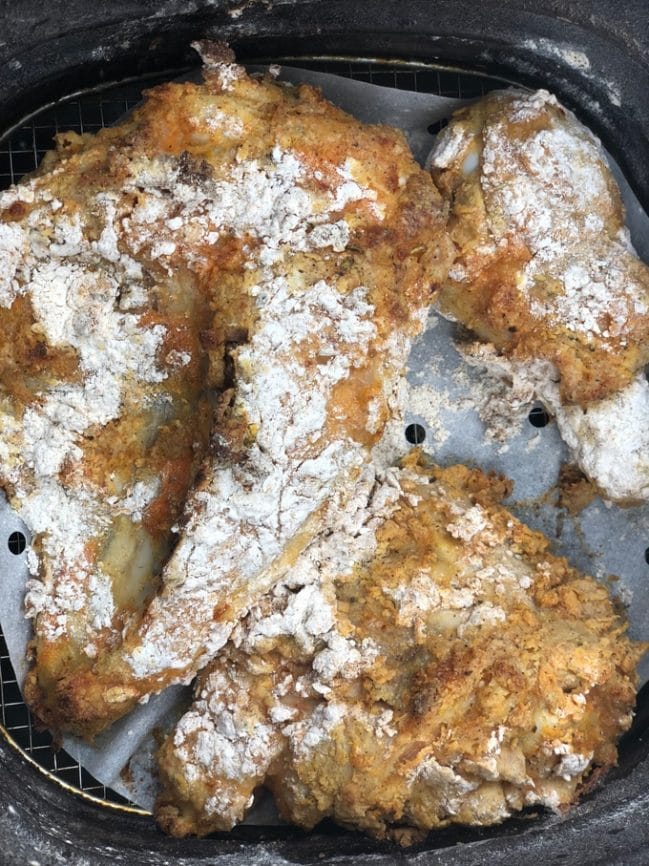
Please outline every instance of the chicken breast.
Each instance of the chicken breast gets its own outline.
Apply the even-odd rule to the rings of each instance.
[[[451,233],[459,255],[437,300],[439,311],[470,329],[488,348],[464,347],[475,362],[528,385],[556,418],[560,431],[584,471],[606,497],[628,504],[649,498],[649,389],[643,369],[649,358],[649,268],[637,258],[630,244],[620,195],[598,140],[547,92],[528,93],[513,91],[495,92],[457,114],[439,136],[430,159],[433,177],[451,207]]]
[[[489,825],[533,804],[559,810],[574,802],[592,774],[615,763],[617,738],[631,724],[635,695],[635,666],[645,647],[631,641],[605,587],[550,553],[547,539],[519,522],[499,502],[510,489],[506,481],[460,465],[440,470],[413,452],[399,469],[376,471],[368,467],[357,488],[357,496],[332,508],[330,529],[312,540],[281,580],[236,629],[227,646],[199,677],[194,703],[162,745],[159,755],[161,786],[156,815],[163,830],[181,836],[229,829],[244,817],[259,784],[271,788],[283,817],[309,829],[327,816],[348,827],[409,842],[450,823]]]
[[[209,456],[203,461],[200,481],[187,499],[183,519],[169,526],[169,537],[178,541],[162,572],[159,592],[122,623],[110,616],[111,636],[87,663],[69,665],[44,686],[38,648],[28,696],[35,711],[54,727],[90,737],[152,693],[178,682],[189,682],[223,645],[239,616],[267,590],[322,525],[332,495],[349,495],[389,421],[400,409],[395,396],[412,340],[420,330],[434,290],[448,271],[452,250],[445,229],[446,210],[429,176],[414,163],[402,134],[388,128],[365,126],[327,103],[313,88],[282,86],[269,79],[250,79],[223,49],[204,45],[205,84],[170,84],[154,89],[125,125],[79,140],[66,137],[58,163],[46,167],[37,182],[40,196],[55,196],[63,171],[83,210],[103,215],[94,231],[83,229],[88,256],[77,263],[79,281],[104,279],[104,239],[110,236],[120,255],[158,280],[143,301],[142,322],[193,291],[207,302],[187,324],[205,368],[204,381],[218,392]],[[76,564],[52,581],[48,572],[53,553],[43,547],[39,579],[30,592],[38,629],[53,596],[67,604],[67,586],[81,574]],[[112,312],[134,289],[119,272],[102,300]],[[193,440],[211,414],[205,407],[188,412],[179,435]],[[10,255],[17,274],[34,247],[28,231]],[[91,450],[84,426],[69,433],[80,461]],[[145,366],[141,337],[124,338],[123,352]],[[92,489],[108,515],[113,512],[102,476]],[[89,589],[75,609],[83,612],[94,602],[90,578],[82,577]],[[82,183],[90,163],[99,165],[95,186]],[[113,414],[129,420],[128,405],[116,398]],[[18,497],[13,499],[36,534],[41,532]],[[95,525],[80,533],[83,542],[94,544]],[[108,363],[97,344],[94,357],[99,371]],[[35,232],[46,232],[39,212],[31,218]],[[149,335],[157,364],[167,356]],[[164,378],[150,359],[147,375]],[[87,326],[93,340],[103,339],[91,321]],[[82,388],[91,387],[82,365]],[[67,644],[79,640],[64,628]],[[23,232],[23,223],[12,224],[11,232]],[[137,458],[146,469],[148,452]],[[91,563],[100,567],[100,548]],[[70,490],[81,490],[71,477]]]

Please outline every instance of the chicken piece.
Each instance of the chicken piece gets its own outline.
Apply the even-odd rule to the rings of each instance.
[[[519,522],[499,502],[510,489],[506,481],[459,465],[444,469],[427,465],[413,452],[399,469],[376,474],[366,468],[354,501],[339,502],[329,529],[308,545],[272,593],[251,610],[226,647],[199,677],[194,703],[158,752],[161,787],[155,814],[162,829],[177,836],[227,830],[243,818],[255,788],[263,783],[272,790],[282,816],[308,829],[326,817],[377,836],[412,842],[431,829],[452,823],[489,825],[533,804],[559,810],[573,802],[594,772],[615,764],[617,737],[631,725],[636,687],[635,665],[646,647],[631,641],[605,587],[550,553],[548,539]]]
[[[62,135],[40,173],[0,195],[0,485],[33,536],[28,560],[34,579],[27,584],[26,613],[34,618],[33,665],[23,689],[28,702],[40,720],[56,728],[62,721],[55,693],[61,678],[85,669],[121,639],[121,630],[138,617],[156,592],[159,571],[174,545],[173,526],[182,515],[186,496],[208,450],[212,414],[207,391],[216,384],[200,335],[211,317],[209,289],[194,262],[175,270],[160,259],[151,241],[143,248],[134,241],[142,225],[137,177],[129,170],[129,160],[144,147],[132,142],[142,124],[136,117],[119,129],[92,136]]]
[[[642,369],[649,360],[649,269],[634,254],[625,225],[621,198],[598,140],[548,93],[496,92],[457,113],[438,138],[430,160],[433,177],[451,207],[450,230],[459,255],[437,300],[440,312],[465,326],[492,348],[463,347],[478,365],[487,365],[505,377],[528,383],[531,397],[537,396],[557,419],[559,430],[584,471],[606,497],[625,503],[649,499],[649,388]]]
[[[125,125],[70,143],[77,153],[63,162],[67,176],[78,183],[96,150],[108,155],[102,163],[104,187],[110,191],[118,242],[123,254],[157,269],[161,297],[167,284],[197,283],[208,299],[210,312],[198,336],[209,360],[209,379],[221,387],[211,451],[177,529],[180,539],[162,573],[162,588],[141,614],[138,610],[89,666],[70,666],[45,693],[28,692],[33,707],[55,727],[89,737],[129,711],[135,703],[175,682],[189,682],[224,644],[235,622],[273,583],[324,521],[328,502],[336,490],[352,492],[357,477],[398,408],[395,397],[411,342],[421,328],[434,290],[449,270],[452,248],[445,231],[445,209],[429,175],[416,165],[400,132],[363,125],[329,104],[313,88],[288,86],[250,78],[222,52],[207,47],[205,84],[169,84],[155,89]],[[56,167],[38,181],[45,191],[59,181]],[[93,273],[104,261],[98,256],[84,267]]]

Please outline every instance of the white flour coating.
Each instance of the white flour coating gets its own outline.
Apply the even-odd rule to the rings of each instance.
[[[179,351],[174,349],[167,353],[165,357],[165,363],[171,367],[183,367],[188,365],[191,360],[191,353],[184,351]]]
[[[561,436],[571,449],[584,473],[596,483],[606,497],[623,502],[639,502],[649,500],[649,384],[642,371],[627,387],[605,399],[589,405],[585,412],[579,407],[563,406],[556,401],[552,382],[547,383],[546,389],[539,389],[539,396],[556,416]]]
[[[93,572],[89,577],[88,583],[89,613],[92,629],[97,632],[103,628],[110,628],[115,610],[113,596],[112,581],[109,577],[98,572]]]
[[[119,497],[108,497],[107,502],[127,514],[134,522],[141,522],[143,514],[147,507],[158,494],[160,487],[160,478],[144,481],[137,481],[121,500],[121,502]]]
[[[583,774],[590,764],[594,754],[591,752],[586,755],[576,754],[566,754],[562,756],[560,761],[555,770],[556,774],[562,777],[565,781],[569,781],[573,778]]]
[[[212,66],[212,70],[216,69],[217,75],[221,88],[225,91],[231,91],[235,82],[245,75],[243,68],[233,63],[223,63],[216,67]]]
[[[346,638],[334,632],[326,636],[327,647],[319,652],[313,659],[313,669],[318,678],[313,684],[313,688],[325,695],[329,690],[328,684],[339,678],[352,680],[358,677],[363,670],[371,667],[380,654],[380,650],[377,644],[370,638],[363,639],[360,643],[354,639]]]
[[[605,225],[617,208],[617,199],[610,185],[609,170],[599,141],[568,112],[524,136],[509,135],[505,124],[534,120],[546,105],[558,106],[556,98],[545,91],[510,96],[501,122],[495,120],[484,127],[481,139],[452,124],[441,133],[430,161],[436,168],[447,168],[470,147],[479,147],[479,158],[464,164],[465,172],[478,174],[493,244],[503,242],[514,233],[526,243],[532,258],[522,269],[518,289],[528,299],[533,315],[590,338],[597,337],[605,348],[613,349],[619,339],[623,346],[631,318],[646,315],[649,309],[647,294],[633,273],[626,234],[611,239]],[[452,277],[461,281],[471,281],[471,269],[455,267]]]
[[[333,701],[318,705],[306,718],[283,701],[294,693],[306,698],[328,697],[337,679],[356,679],[382,655],[380,644],[367,637],[360,642],[340,631],[346,618],[337,609],[337,588],[353,576],[355,568],[369,563],[376,552],[376,530],[394,515],[404,494],[400,479],[411,477],[407,470],[382,470],[368,464],[359,480],[353,500],[340,495],[330,510],[328,527],[306,547],[269,595],[265,596],[234,629],[230,640],[254,671],[257,659],[262,660],[287,638],[291,640],[299,659],[311,667],[295,681],[292,676],[272,693],[274,702],[266,716],[277,736],[286,738],[295,757],[308,760],[312,750],[326,742],[343,718],[343,709]],[[482,507],[452,502],[449,509],[455,516],[448,533],[459,540],[466,551],[458,557],[456,578],[450,587],[437,583],[429,571],[423,571],[407,584],[381,588],[395,602],[397,623],[410,628],[423,618],[435,628],[456,630],[460,636],[473,629],[504,621],[506,611],[495,602],[499,599],[523,598],[534,582],[534,570],[524,559],[515,557],[499,543],[495,529]],[[217,662],[189,716],[173,736],[177,757],[201,763],[210,778],[222,772],[218,753],[211,769],[207,752],[200,761],[193,753],[192,729],[211,726],[224,716],[219,696],[225,670]],[[381,720],[354,707],[354,718],[375,730],[377,736],[394,736],[398,732],[391,726],[392,710]],[[239,686],[235,700],[242,715],[241,726],[250,729],[250,712],[246,688]],[[448,501],[448,491],[441,484],[432,490],[443,501]],[[496,752],[492,740],[485,744],[485,761]],[[247,677],[246,670],[237,664],[235,680]],[[247,772],[242,769],[237,779],[243,782]],[[212,714],[210,720],[201,721],[199,717]],[[211,746],[221,748],[215,738]],[[190,783],[194,769],[186,775]]]
[[[353,623],[364,619],[362,613],[346,612],[350,597],[345,590],[355,565],[369,564],[376,553],[376,531],[385,521],[392,521],[403,497],[402,480],[423,481],[407,470],[374,471],[368,466],[356,501],[352,506],[341,497],[338,510],[331,515],[331,534],[323,533],[309,544],[270,594],[266,595],[234,630],[230,649],[213,662],[208,680],[173,741],[176,757],[191,764],[185,781],[197,791],[214,791],[221,813],[233,821],[245,814],[248,794],[275,765],[290,796],[302,795],[304,778],[334,762],[353,761],[354,750],[365,735],[378,742],[374,760],[381,761],[381,748],[392,767],[395,757],[413,754],[405,772],[407,799],[414,804],[434,800],[445,816],[468,810],[500,820],[526,803],[543,803],[553,809],[573,801],[577,784],[591,767],[594,755],[577,753],[571,744],[575,728],[558,724],[569,713],[578,727],[588,709],[588,692],[601,676],[598,662],[580,662],[582,691],[574,695],[549,695],[549,708],[539,699],[539,724],[547,725],[553,739],[541,739],[534,754],[520,743],[508,700],[488,728],[479,719],[465,749],[459,742],[446,757],[446,741],[454,743],[452,724],[441,746],[412,741],[410,727],[402,728],[403,707],[381,693],[384,673],[394,671],[394,649],[381,643],[382,627],[359,645]],[[448,569],[448,556],[415,574],[376,587],[395,603],[394,623],[418,634],[452,634],[471,647],[478,631],[488,629],[496,636],[513,610],[516,623],[525,619],[524,608],[536,609],[535,579],[553,567],[546,561],[537,565],[508,542],[513,525],[491,517],[487,506],[472,505],[470,493],[458,497],[441,479],[430,482],[426,488],[443,509],[441,524],[456,543],[452,567]],[[226,730],[233,714],[237,714],[236,747],[211,734],[196,747],[195,730]],[[276,669],[272,653],[279,652],[287,666],[272,688],[248,680]],[[366,706],[364,673],[375,682],[382,699]],[[238,757],[240,770],[234,777],[225,773],[221,754]],[[224,675],[236,684],[224,700]],[[385,665],[373,679],[371,667],[380,657]],[[541,656],[536,674],[542,683],[545,661]],[[491,701],[491,689],[482,681],[485,701]],[[332,788],[333,797],[342,796],[343,788]],[[315,796],[329,788],[315,784]],[[369,592],[368,611],[373,609],[373,594]]]
[[[175,730],[173,743],[176,756],[182,763],[182,771],[190,785],[208,776],[219,781],[218,790],[207,798],[204,805],[207,815],[218,815],[223,827],[231,826],[243,817],[244,811],[252,804],[252,794],[256,781],[261,781],[279,749],[279,739],[271,724],[253,706],[241,701],[240,689],[245,687],[245,673],[234,683],[227,674],[217,671],[211,674],[191,710],[182,717]],[[239,790],[235,787],[238,780],[250,782]]]
[[[458,634],[461,638],[470,630],[476,627],[493,624],[499,622],[504,622],[507,616],[504,610],[500,607],[487,602],[483,602],[474,606],[465,622],[458,626]]]
[[[373,647],[358,647],[342,642],[335,626],[335,611],[331,604],[333,593],[331,585],[324,591],[335,575],[348,572],[353,563],[370,556],[375,546],[374,532],[378,521],[394,507],[399,490],[393,471],[388,472],[385,481],[372,493],[375,476],[374,467],[366,467],[351,491],[344,484],[334,491],[328,514],[328,526],[337,528],[323,538],[319,536],[305,548],[294,566],[286,571],[274,592],[278,610],[266,617],[266,610],[253,608],[247,622],[245,645],[252,651],[268,645],[272,638],[282,635],[293,636],[303,650],[312,653],[317,645],[324,654],[319,663],[324,683],[343,669],[348,673],[362,664],[370,664],[374,657]],[[216,496],[209,499],[215,509],[213,529],[204,511],[197,523],[197,535],[215,543],[220,539],[212,533],[224,532],[223,545],[231,544],[234,549],[233,560],[250,569],[251,575],[268,554],[259,545],[264,542],[272,544],[272,551],[280,544],[271,530],[261,535],[261,518],[267,516],[262,509],[255,515],[257,535],[234,541],[233,529],[228,533],[220,529],[226,519],[234,519],[217,511]],[[168,664],[170,658],[180,667],[187,652],[186,647],[179,645],[176,656],[173,642],[164,643],[167,623],[147,635],[147,641],[133,653],[131,664],[137,670],[156,670],[162,654]],[[199,552],[205,559],[205,564],[190,559],[188,570],[189,576],[179,588],[182,597],[192,599],[195,604],[206,604],[214,587],[199,569],[207,569],[212,546]],[[209,647],[210,657],[226,643],[235,623],[221,623],[213,631],[213,639]],[[241,493],[234,485],[226,501],[228,505],[240,501]],[[238,532],[250,531],[233,506],[233,517],[238,520]],[[282,522],[304,520],[303,515],[298,511]],[[239,626],[232,635],[235,644],[243,640]],[[277,505],[269,499],[265,510],[273,515]],[[293,495],[294,508],[303,508]],[[295,534],[294,524],[289,524],[290,534]],[[302,487],[305,478],[298,477],[297,482]]]
[[[221,672],[210,675],[207,688],[201,693],[197,706],[182,718],[175,731],[174,740],[178,755],[186,764],[186,772],[189,782],[207,770],[231,779],[238,779],[255,773],[259,765],[267,756],[273,733],[271,727],[258,721],[251,726],[249,718],[233,695],[232,683]],[[190,735],[195,739],[190,751],[187,747],[187,741]],[[203,708],[209,712],[200,712]]]
[[[445,169],[450,167],[457,157],[463,150],[469,140],[469,135],[461,125],[451,123],[436,138],[434,146],[429,155],[427,162],[427,166],[441,169]]]
[[[293,297],[284,278],[277,278],[250,292],[255,296],[268,323],[257,331],[250,343],[238,351],[237,365],[242,371],[257,368],[257,375],[248,382],[242,381],[239,388],[241,403],[251,423],[259,426],[258,447],[267,453],[273,462],[287,463],[290,452],[313,442],[319,437],[327,419],[327,404],[334,385],[349,375],[352,364],[359,366],[376,331],[371,319],[373,308],[365,302],[366,289],[360,288],[343,297],[323,281],[318,282],[299,297]],[[308,359],[301,356],[300,347],[316,341],[318,356],[328,360],[320,365],[317,380],[306,390],[305,363]]]
[[[395,470],[389,470],[378,479],[373,465],[367,465],[350,498],[338,493],[331,505],[328,528],[312,541],[288,570],[271,594],[250,611],[245,621],[237,625],[232,635],[232,643],[246,653],[264,656],[281,637],[292,638],[302,654],[311,659],[313,670],[309,685],[313,692],[327,693],[328,686],[336,677],[351,678],[357,676],[363,667],[373,664],[377,648],[368,640],[359,645],[341,635],[337,627],[334,580],[340,575],[350,573],[354,565],[369,560],[376,548],[376,528],[396,509],[400,488]],[[224,673],[217,668],[208,678],[199,699],[174,732],[174,746],[177,755],[189,769],[185,774],[190,783],[196,770],[191,767],[201,764],[202,774],[217,775],[223,773],[221,753],[224,747],[217,736],[203,737],[199,747],[191,735],[194,730],[222,729],[224,714],[221,697],[224,687]],[[281,731],[302,750],[324,738],[327,730],[340,718],[333,708],[316,711],[309,722],[292,722],[296,712],[281,702],[287,691],[280,689],[275,693],[277,702],[269,711],[269,719],[278,738]],[[247,731],[250,727],[250,714],[239,680],[247,674],[238,670],[236,687],[229,712],[240,712],[239,734],[242,750],[246,748]],[[249,772],[242,762],[236,779],[243,780]],[[268,763],[272,756],[267,747]]]
[[[486,527],[488,523],[488,518],[483,508],[479,505],[475,505],[465,511],[455,520],[446,527],[447,531],[455,538],[467,542],[471,541],[475,535],[482,532]]]
[[[347,440],[335,440],[316,449],[327,418],[327,402],[333,386],[348,375],[353,353],[362,358],[375,329],[367,317],[371,309],[362,299],[362,289],[341,297],[320,281],[298,298],[290,294],[284,279],[278,278],[266,283],[261,314],[267,323],[261,325],[249,344],[240,349],[236,361],[238,373],[238,403],[258,434],[245,463],[239,467],[228,462],[214,470],[209,489],[192,497],[200,510],[193,512],[167,573],[174,581],[174,595],[192,603],[213,606],[212,600],[228,587],[244,585],[269,566],[303,523],[331,494],[331,486],[345,469],[352,470],[362,456],[362,450]],[[168,623],[162,611],[143,646],[134,651],[130,661],[137,675],[168,667],[170,659],[182,659],[189,651],[184,645],[178,646],[179,656],[173,656],[175,643],[168,641]],[[299,350],[303,344],[313,345],[313,350],[330,361],[319,365],[316,376],[308,376]],[[301,457],[310,450],[314,457]]]
[[[1,410],[3,475],[14,487],[13,505],[38,540],[44,555],[39,579],[29,581],[25,603],[28,616],[38,617],[36,628],[42,636],[52,639],[66,633],[68,614],[78,614],[87,607],[87,636],[109,626],[114,610],[110,579],[88,561],[85,547],[87,540],[109,529],[113,507],[78,476],[70,487],[58,476],[65,464],[73,476],[83,459],[83,444],[85,432],[117,418],[131,382],[161,383],[167,375],[158,369],[155,358],[165,333],[161,326],[141,328],[138,316],[118,310],[117,301],[121,286],[141,277],[141,268],[127,256],[119,253],[114,240],[115,204],[105,196],[96,196],[97,209],[107,217],[98,241],[88,240],[88,230],[78,213],[69,218],[32,180],[32,199],[37,205],[27,218],[25,229],[7,224],[0,225],[0,246],[15,259],[6,266],[12,282],[3,285],[0,303],[8,307],[18,295],[28,295],[36,321],[50,347],[68,347],[76,352],[80,376],[79,382],[61,382],[39,395],[39,400],[26,407],[21,420]],[[112,504],[129,514],[133,509],[129,502],[116,498]],[[12,198],[13,189],[0,198],[0,207]]]
[[[628,335],[649,309],[647,292],[636,270],[638,264],[624,229],[612,237],[609,225],[619,222],[618,198],[598,140],[568,112],[518,136],[507,130],[506,123],[535,121],[546,106],[558,106],[556,99],[543,90],[533,94],[500,95],[502,116],[485,125],[480,136],[466,130],[443,132],[432,160],[439,167],[447,167],[477,147],[481,158],[471,165],[470,173],[477,173],[485,204],[489,232],[495,244],[506,242],[511,234],[524,241],[532,257],[521,271],[517,290],[527,298],[532,314],[554,327],[564,328],[613,352],[627,345]],[[459,347],[462,353],[512,387],[484,405],[506,418],[509,400],[513,417],[519,420],[528,398],[538,397],[556,418],[558,429],[583,471],[600,489],[604,497],[623,502],[639,502],[649,498],[649,460],[646,456],[649,442],[649,386],[641,372],[627,388],[584,408],[561,404],[556,369],[544,361],[509,361],[498,357],[491,347]],[[476,264],[468,260],[462,272],[453,274],[460,281],[472,281]],[[508,435],[504,424],[502,441]]]
[[[237,388],[233,413],[244,417],[255,437],[240,465],[228,460],[215,464],[205,488],[193,495],[183,536],[165,573],[166,589],[154,603],[145,629],[126,658],[138,678],[194,663],[195,646],[202,646],[201,660],[211,657],[227,638],[233,624],[213,623],[211,612],[225,591],[259,594],[255,586],[271,585],[272,572],[267,571],[286,544],[307,521],[318,521],[318,510],[341,483],[349,495],[355,472],[367,459],[367,448],[326,429],[335,386],[362,365],[377,335],[373,310],[362,285],[344,295],[323,279],[310,284],[304,278],[285,276],[287,255],[328,247],[337,252],[345,248],[350,233],[339,212],[350,202],[366,201],[376,219],[381,219],[376,192],[353,179],[358,164],[350,158],[336,170],[338,178],[330,187],[314,192],[307,187],[308,171],[295,155],[275,147],[266,163],[254,160],[235,166],[226,177],[197,186],[177,166],[164,158],[151,162],[137,171],[140,201],[125,229],[130,245],[138,250],[145,244],[154,223],[158,243],[163,242],[171,219],[178,219],[178,201],[183,224],[172,223],[176,243],[205,233],[208,239],[225,231],[250,239],[247,267],[250,273],[250,296],[255,300],[258,321],[249,341],[234,352]],[[406,336],[396,331],[380,346],[384,357],[384,401],[392,403],[392,392],[410,347]],[[183,618],[181,610],[192,610],[191,620],[203,621],[206,632],[194,641],[181,640],[176,623]],[[162,190],[173,188],[176,218],[171,218]]]
[[[331,246],[336,251],[342,251],[350,238],[346,220],[332,220],[332,214],[340,210],[349,202],[365,200],[375,207],[376,192],[349,179],[355,164],[350,159],[337,170],[341,181],[333,191],[323,191],[319,201],[301,184],[306,178],[305,170],[296,155],[275,146],[269,161],[248,160],[230,168],[226,177],[196,182],[173,158],[157,157],[133,166],[125,189],[138,189],[138,203],[130,217],[121,222],[130,247],[137,252],[151,245],[151,226],[155,225],[155,246],[159,255],[166,255],[163,244],[194,243],[199,239],[215,242],[221,233],[233,233],[240,237],[250,235],[262,243],[247,266],[252,270],[281,260],[286,249],[296,252]],[[164,190],[173,190],[171,197]]]
[[[219,131],[228,137],[233,138],[238,138],[243,134],[244,128],[243,122],[238,118],[219,110],[212,106],[208,106],[202,116],[202,125],[213,131]]]
[[[33,617],[45,612],[44,622],[47,636],[53,638],[65,633],[68,613],[81,611],[89,591],[86,582],[94,574],[85,552],[85,538],[101,531],[107,524],[108,518],[101,513],[100,504],[93,492],[82,489],[69,492],[55,480],[43,480],[31,493],[23,493],[21,503],[21,516],[33,533],[43,537],[43,545],[48,554],[47,567],[38,580],[28,580],[25,604],[28,616]],[[55,562],[65,574],[65,579],[57,579],[50,562]],[[105,576],[98,574],[97,578],[102,581]]]
[[[456,631],[461,637],[470,629],[506,620],[505,608],[514,598],[529,604],[527,592],[534,584],[535,571],[524,559],[513,555],[502,543],[501,534],[494,526],[485,510],[479,505],[466,507],[457,502],[450,502],[449,508],[455,518],[445,526],[450,536],[461,542],[462,548],[458,553],[455,578],[449,586],[439,582],[428,569],[424,569],[403,585],[382,587],[382,592],[394,601],[396,622],[404,627],[412,627],[423,621],[443,631]],[[433,491],[444,501],[449,496],[442,484]]]
[[[246,76],[245,68],[229,60],[212,53],[211,47],[209,43],[198,41],[191,43],[191,47],[198,53],[206,69],[210,75],[215,75],[218,80],[220,88],[225,91],[232,91],[234,82]]]
[[[303,760],[308,762],[313,759],[314,752],[319,750],[328,751],[330,755],[335,733],[353,724],[362,726],[377,738],[393,738],[398,732],[391,724],[394,714],[390,708],[377,711],[369,711],[359,704],[343,704],[332,700],[327,703],[318,704],[309,716],[285,727],[283,732],[286,737],[292,760],[298,765]],[[346,735],[342,733],[343,741]]]
[[[330,602],[323,595],[320,587],[313,585],[306,585],[296,593],[288,594],[288,602],[283,610],[256,621],[252,613],[250,623],[246,625],[245,643],[247,648],[258,648],[267,639],[282,636],[291,636],[302,651],[313,653],[315,645],[315,639],[324,635],[334,627],[335,612]],[[274,595],[282,591],[279,586]]]
[[[428,756],[412,773],[412,787],[421,786],[435,790],[437,795],[441,797],[445,809],[451,815],[456,813],[462,801],[463,796],[478,787],[479,782],[467,780],[456,772],[450,767],[442,765],[432,756]]]
[[[252,609],[245,622],[234,635],[234,642],[250,653],[263,653],[275,637],[290,636],[303,653],[313,656],[312,664],[318,683],[327,686],[337,677],[353,678],[365,667],[370,666],[376,658],[378,648],[368,639],[359,644],[352,639],[346,638],[338,631],[335,597],[335,581],[341,575],[351,574],[354,567],[370,560],[376,548],[376,528],[396,510],[400,490],[394,469],[377,476],[374,467],[368,467],[358,483],[353,497],[341,511],[329,510],[330,530],[317,538],[307,547],[273,592],[273,606],[280,609],[267,614],[264,604]]]
[[[73,247],[65,245],[66,255],[76,256],[74,262],[53,259],[33,266],[29,282],[26,286],[37,319],[52,346],[70,346],[77,350],[80,369],[84,375],[82,384],[60,384],[44,395],[39,408],[27,408],[23,421],[25,432],[25,461],[40,476],[56,475],[67,458],[79,459],[82,453],[77,443],[80,434],[93,425],[104,425],[119,415],[125,383],[130,378],[145,382],[161,382],[166,375],[156,369],[155,357],[164,335],[164,328],[158,325],[147,329],[139,328],[137,316],[115,312],[114,306],[123,274],[112,278],[107,275],[97,276],[78,263],[81,250],[76,232]]]
[[[298,758],[303,757],[308,759],[316,748],[325,742],[342,722],[349,713],[349,709],[346,705],[332,702],[318,705],[313,712],[307,718],[286,727],[284,732],[288,737],[294,756]]]
[[[1,223],[0,228],[0,306],[9,307],[18,289],[16,282],[16,275],[21,265],[24,254],[27,247],[27,238],[24,229],[16,223]]]
[[[389,596],[394,601],[396,609],[396,621],[398,625],[409,627],[425,616],[428,612],[441,606],[442,598],[440,589],[430,574],[424,571],[414,576],[410,583],[393,587],[383,587],[383,593]]]
[[[585,408],[561,404],[556,372],[551,363],[516,361],[499,356],[492,345],[473,344],[463,350],[468,363],[486,368],[492,373],[513,384],[513,388],[519,392],[529,390],[537,396],[556,419],[560,434],[572,452],[581,469],[599,488],[604,496],[615,501],[645,501],[649,496],[649,385],[643,373],[639,374],[629,386],[605,399],[590,404]]]
[[[514,226],[529,246],[533,257],[523,270],[520,290],[530,297],[534,314],[578,332],[605,338],[623,335],[629,317],[647,313],[646,297],[640,292],[621,261],[619,243],[600,243],[605,224],[595,216],[602,211],[602,201],[612,210],[608,182],[608,169],[598,141],[568,114],[563,123],[556,122],[524,138],[508,137],[499,123],[486,127],[483,138],[481,183],[488,211],[502,215],[505,234]],[[556,106],[556,99],[543,91],[531,97],[520,97],[521,106],[515,99],[509,114],[516,121],[521,110],[533,117],[545,102]],[[540,277],[557,280],[564,290],[536,297],[534,283]],[[501,238],[500,225],[491,223],[495,239]]]
[[[584,411],[579,407],[561,405],[558,388],[551,374],[542,366],[527,366],[516,364],[514,375],[521,379],[526,378],[535,385],[536,393],[551,414],[555,416],[560,433],[583,472],[596,484],[605,498],[624,503],[640,502],[649,498],[649,460],[647,456],[649,444],[649,388],[643,374],[639,375],[630,385],[606,399],[589,404]]]
[[[267,161],[248,160],[231,167],[225,177],[197,177],[175,158],[161,157],[129,163],[122,194],[101,193],[96,196],[97,210],[104,220],[97,241],[89,241],[82,218],[63,214],[57,201],[36,208],[28,217],[29,239],[22,227],[4,227],[0,239],[3,268],[2,299],[7,302],[27,291],[48,343],[77,350],[82,382],[60,384],[26,411],[22,426],[8,413],[1,419],[16,435],[0,444],[0,456],[7,459],[9,480],[17,486],[16,501],[25,503],[24,518],[38,536],[48,557],[62,552],[61,567],[82,573],[87,566],[80,541],[108,528],[104,506],[85,493],[84,510],[74,504],[75,493],[57,489],[59,471],[82,462],[84,431],[118,417],[125,387],[132,381],[160,382],[166,376],[156,367],[156,355],[165,332],[162,327],[140,328],[134,310],[147,304],[142,268],[131,256],[148,257],[170,271],[169,258],[182,245],[190,249],[228,234],[252,239],[247,265],[259,282],[250,289],[259,308],[260,324],[251,344],[242,348],[236,360],[240,387],[238,411],[247,415],[258,439],[250,459],[241,467],[224,466],[215,471],[213,489],[197,494],[194,504],[202,514],[190,524],[190,538],[180,549],[168,583],[183,582],[183,593],[206,600],[214,575],[208,548],[222,549],[222,578],[213,582],[216,593],[228,581],[230,570],[239,570],[242,582],[271,561],[311,511],[326,499],[332,482],[362,460],[362,449],[343,439],[315,446],[327,419],[327,403],[333,387],[361,363],[376,332],[362,286],[344,297],[322,281],[309,286],[290,284],[273,270],[290,253],[320,249],[344,250],[349,238],[347,223],[338,213],[347,203],[364,199],[376,209],[376,191],[362,187],[353,178],[355,163],[349,159],[338,168],[339,181],[316,195],[304,188],[305,170],[297,157],[276,147]],[[162,666],[178,657],[155,641],[141,649],[133,666],[138,672]],[[105,504],[139,522],[146,503],[139,487]],[[204,645],[208,655],[224,642],[229,627],[216,625]],[[32,590],[27,601],[32,616],[44,609],[43,593]],[[189,363],[188,353],[168,354],[169,369]],[[319,354],[317,382],[309,378],[309,358]],[[67,519],[51,505],[57,495],[69,511]],[[19,477],[21,460],[30,481],[27,488]],[[59,635],[66,623],[58,616],[55,629]],[[134,208],[127,198],[138,194]]]

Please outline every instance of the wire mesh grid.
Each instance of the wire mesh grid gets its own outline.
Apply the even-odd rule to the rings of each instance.
[[[60,131],[94,132],[117,121],[141,99],[142,90],[166,78],[162,76],[115,86],[69,99],[39,112],[0,143],[0,189],[8,187],[36,168],[43,156],[53,146],[53,136]],[[55,750],[50,732],[37,730],[30,712],[22,699],[3,636],[0,629],[0,705],[2,726],[21,750],[55,778],[84,793],[100,800],[126,806],[134,805],[96,780],[74,759],[63,750]],[[382,86],[454,97],[475,98],[496,87],[502,86],[502,82],[463,72],[427,66],[399,65],[344,60],[292,58],[287,63],[318,71],[332,73]],[[9,539],[3,539],[1,543],[10,544]]]
[[[140,100],[144,88],[154,85],[158,79],[134,82],[74,98],[38,113],[28,122],[18,127],[10,137],[0,142],[0,189],[5,188],[36,168],[42,157],[53,146],[53,136],[60,131],[93,132],[114,123]],[[333,60],[316,60],[291,58],[291,65],[304,66],[316,71],[328,72],[382,86],[452,97],[475,98],[503,83],[495,80],[464,72],[426,67],[396,67],[383,64]]]

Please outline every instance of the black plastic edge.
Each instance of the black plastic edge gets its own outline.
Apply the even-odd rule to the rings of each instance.
[[[120,0],[90,4],[85,0],[43,4],[28,0],[12,6],[4,0],[6,29],[0,51],[0,85],[3,129],[9,127],[28,111],[61,93],[72,83],[88,87],[105,80],[184,64],[193,58],[188,46],[194,38],[213,36],[229,40],[243,57],[301,52],[309,54],[332,53],[454,62],[552,90],[599,134],[622,167],[644,206],[649,208],[649,43],[646,2],[637,0],[611,5],[600,0],[576,2],[464,2],[457,0],[350,2],[343,0],[277,0],[273,4],[250,0],[242,3]]]

